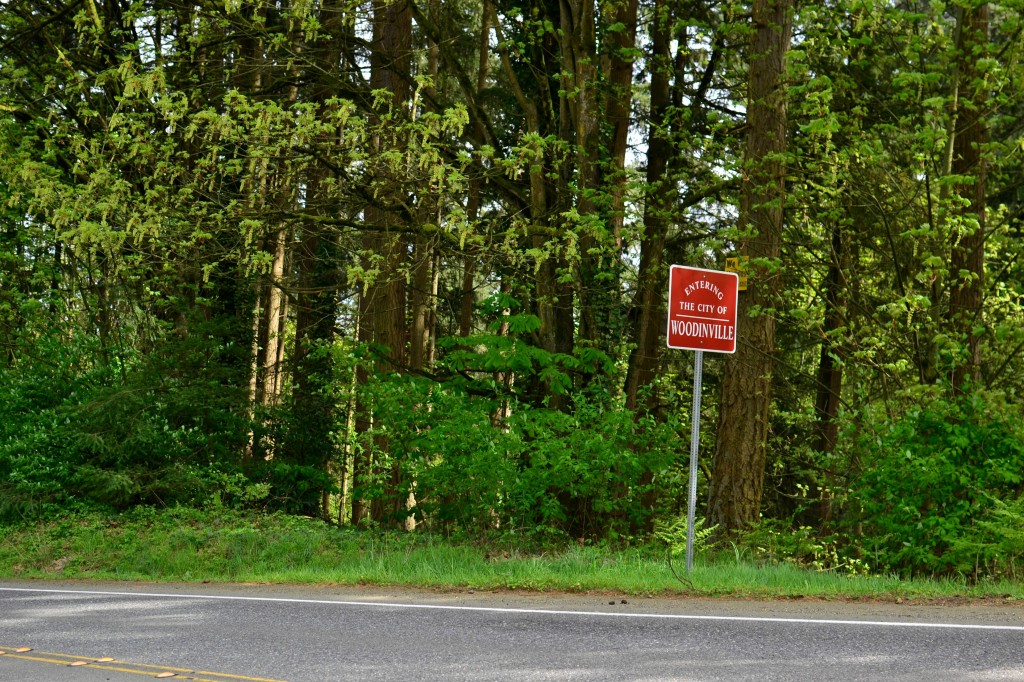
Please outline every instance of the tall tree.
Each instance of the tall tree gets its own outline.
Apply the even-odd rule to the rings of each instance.
[[[667,264],[665,260],[665,247],[668,231],[669,212],[675,198],[668,170],[672,149],[667,117],[671,103],[670,90],[672,68],[671,53],[671,28],[673,16],[670,3],[663,0],[655,4],[651,30],[652,43],[650,97],[650,121],[648,127],[646,180],[649,188],[644,205],[644,228],[641,242],[637,292],[633,307],[635,320],[633,326],[634,344],[626,380],[626,405],[633,411],[641,410],[640,392],[643,387],[651,386],[657,370],[665,329],[661,323],[665,316],[664,292],[667,281]],[[651,393],[648,398],[648,406],[656,405],[657,397]]]
[[[361,286],[359,297],[359,340],[372,348],[377,372],[385,373],[404,368],[407,363],[407,287],[404,273],[408,242],[399,228],[403,219],[400,208],[407,205],[399,169],[382,166],[383,175],[375,179],[372,195],[362,214],[367,227],[363,239],[363,253],[368,262],[367,276]],[[373,154],[384,157],[398,143],[383,123],[387,119],[396,125],[406,118],[411,94],[411,73],[412,13],[407,1],[374,0],[373,5],[373,40],[370,58],[370,88],[381,95],[371,123],[374,130]],[[387,460],[388,444],[385,436],[377,435],[360,450],[354,465],[354,494],[352,520],[356,524],[370,514],[379,523],[387,513],[396,513],[397,496],[391,494],[387,500],[379,494],[369,506],[364,498],[371,489],[373,479],[393,493],[401,470]],[[358,432],[371,431],[371,405],[364,403],[359,409]],[[360,369],[360,383],[365,385],[369,377],[369,367]]]
[[[754,0],[752,11],[753,28],[750,42],[746,134],[746,152],[743,167],[743,187],[739,215],[739,251],[749,267],[748,287],[740,301],[738,311],[738,350],[726,361],[709,498],[709,521],[731,531],[745,528],[759,521],[772,395],[773,360],[775,352],[775,309],[780,291],[779,257],[781,244],[785,190],[786,112],[785,63],[790,41],[790,3],[786,0]]]
[[[956,33],[956,68],[954,81],[953,146],[952,175],[959,179],[957,193],[964,203],[950,235],[950,291],[949,314],[952,326],[964,345],[964,350],[953,371],[952,383],[955,390],[961,391],[969,381],[979,385],[981,378],[981,338],[984,280],[984,250],[986,238],[986,174],[985,147],[987,140],[986,110],[990,100],[985,68],[981,67],[988,54],[989,7],[987,2],[971,2],[958,9]]]

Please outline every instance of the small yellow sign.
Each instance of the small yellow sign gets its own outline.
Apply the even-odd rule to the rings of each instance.
[[[739,276],[739,282],[738,289],[744,292],[747,288],[747,276],[741,262],[746,260],[746,257],[729,257],[725,259],[725,271],[737,273]]]

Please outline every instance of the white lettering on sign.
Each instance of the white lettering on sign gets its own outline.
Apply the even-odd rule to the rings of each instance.
[[[674,319],[670,321],[671,333],[675,335],[723,340],[734,340],[735,329],[732,325],[703,322],[696,322]]]
[[[714,283],[707,280],[698,280],[691,283],[685,287],[684,292],[686,296],[690,296],[695,291],[702,289],[711,291],[720,301],[724,299],[724,294]]]

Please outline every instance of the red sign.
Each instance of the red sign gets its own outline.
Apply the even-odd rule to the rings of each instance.
[[[672,265],[670,270],[667,344],[669,348],[726,353],[734,353],[736,349],[738,296],[738,275],[734,273]]]

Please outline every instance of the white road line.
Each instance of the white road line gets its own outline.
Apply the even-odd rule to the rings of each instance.
[[[815,624],[917,628],[934,628],[980,630],[1024,631],[1024,626],[1001,625],[857,620],[711,615],[623,613],[592,611],[490,607],[384,602],[305,599],[297,598],[259,597],[220,595],[178,594],[56,589],[0,587],[0,592],[14,592],[126,597],[238,601],[393,608],[400,609],[424,609],[500,613],[579,616],[588,616],[612,618],[635,618],[673,620],[749,622],[766,623]]]

